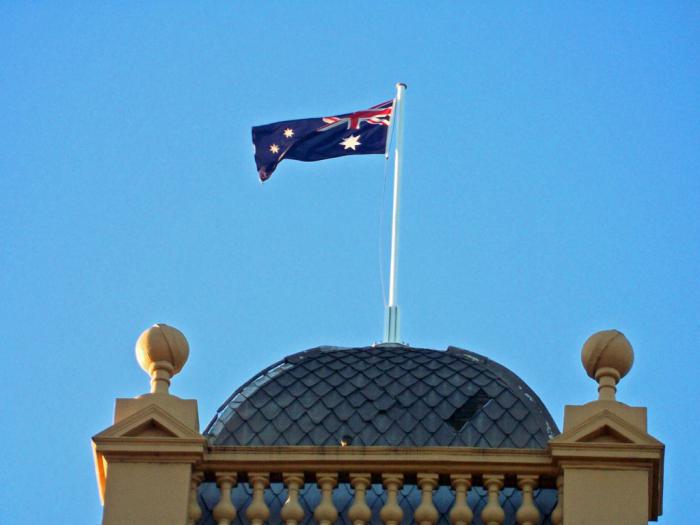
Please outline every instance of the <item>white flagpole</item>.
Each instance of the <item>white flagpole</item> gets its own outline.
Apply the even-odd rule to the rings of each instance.
[[[397,89],[394,118],[397,119],[397,129],[394,153],[394,172],[391,249],[389,291],[389,299],[386,311],[384,341],[390,343],[400,343],[400,332],[399,313],[397,301],[398,259],[399,213],[400,178],[401,171],[403,146],[403,116],[404,94],[407,87],[405,83],[396,83]]]

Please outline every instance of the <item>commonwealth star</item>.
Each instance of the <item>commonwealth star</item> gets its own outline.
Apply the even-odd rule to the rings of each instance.
[[[352,135],[343,139],[340,143],[344,148],[346,150],[351,149],[356,152],[356,148],[362,144],[359,140],[360,136],[359,134],[356,136]]]

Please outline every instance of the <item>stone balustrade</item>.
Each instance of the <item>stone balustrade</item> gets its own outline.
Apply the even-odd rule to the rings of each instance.
[[[191,484],[188,523],[192,525],[229,525],[233,523],[301,525],[307,523],[361,525],[375,524],[394,525],[413,523],[420,525],[521,525],[562,524],[561,509],[562,480],[549,454],[543,450],[495,450],[450,448],[394,449],[379,447],[327,447],[211,447],[201,465],[196,465]]]

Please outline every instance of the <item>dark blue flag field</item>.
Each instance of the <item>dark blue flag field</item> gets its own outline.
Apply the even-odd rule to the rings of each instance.
[[[303,161],[315,161],[348,155],[373,154],[385,154],[393,109],[393,101],[388,101],[369,109],[336,116],[285,121],[253,127],[252,132],[256,164],[261,181],[267,181],[283,158]]]

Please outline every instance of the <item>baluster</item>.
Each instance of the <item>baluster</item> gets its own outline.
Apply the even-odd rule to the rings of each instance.
[[[419,525],[435,525],[439,517],[438,511],[433,503],[433,491],[438,485],[438,474],[418,473],[417,478],[418,485],[421,490],[421,503],[416,509],[414,515],[414,521]]]
[[[403,517],[403,511],[398,503],[398,492],[403,483],[403,474],[383,474],[382,478],[384,486],[387,492],[386,504],[380,509],[380,518],[385,525],[399,525]]]
[[[522,492],[522,503],[516,513],[516,520],[519,525],[537,525],[541,517],[540,513],[534,502],[533,491],[537,484],[538,476],[526,475],[518,476],[518,487]]]
[[[200,472],[193,472],[190,483],[190,488],[187,518],[187,525],[194,525],[201,519],[202,513],[198,500],[198,487],[203,479],[203,474]]]
[[[238,474],[229,472],[217,472],[216,475],[217,484],[220,490],[220,498],[213,510],[213,516],[216,521],[217,525],[230,525],[236,516],[236,510],[231,499],[231,489],[236,483]]]
[[[321,500],[314,512],[314,518],[319,525],[332,525],[338,519],[338,512],[333,503],[332,496],[333,490],[337,484],[337,474],[333,473],[319,473],[317,476],[317,483],[321,490]]]
[[[563,525],[563,508],[564,504],[563,485],[563,476],[559,475],[556,482],[558,494],[557,504],[551,515],[551,520],[553,525]]]
[[[263,525],[269,516],[270,512],[264,498],[265,489],[269,484],[269,477],[267,473],[248,473],[249,484],[253,487],[253,496],[252,501],[246,511],[246,516],[252,525]]]
[[[371,521],[371,510],[366,502],[366,491],[371,482],[371,475],[368,473],[351,473],[350,476],[351,485],[355,491],[354,500],[348,512],[348,517],[352,525],[365,525]]]
[[[504,476],[500,475],[484,475],[484,485],[488,491],[488,501],[481,514],[481,518],[485,525],[502,525],[505,519],[505,513],[500,504],[499,497],[499,492],[503,485]]]
[[[455,491],[455,503],[449,514],[450,522],[453,525],[470,525],[473,519],[473,513],[468,504],[467,497],[467,493],[471,485],[471,475],[452,475],[451,478],[452,485]]]
[[[304,512],[303,508],[299,502],[299,496],[300,488],[304,482],[304,478],[303,473],[284,473],[283,478],[288,494],[287,500],[281,510],[280,515],[285,525],[297,525],[304,520]]]

